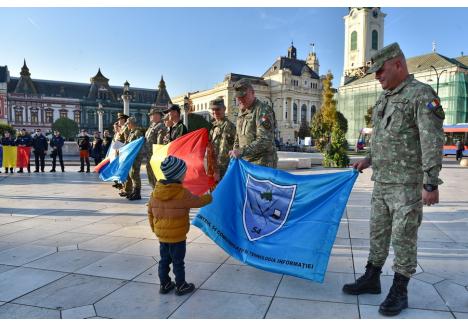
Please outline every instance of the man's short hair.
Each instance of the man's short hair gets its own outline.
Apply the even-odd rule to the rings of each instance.
[[[180,116],[181,110],[180,106],[176,104],[173,104],[169,107],[169,111],[177,111]]]
[[[253,87],[250,79],[246,78],[242,78],[234,84],[235,96],[236,97],[242,97],[246,95],[248,89],[253,89]]]
[[[211,101],[210,102],[210,108],[217,107],[221,108],[225,108],[224,99],[221,97],[217,97],[217,98]]]

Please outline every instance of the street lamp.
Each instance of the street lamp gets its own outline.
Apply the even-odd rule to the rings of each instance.
[[[98,112],[98,128],[100,133],[102,134],[103,132],[103,116],[104,112],[103,107],[100,101],[98,104],[97,114]]]
[[[440,77],[442,74],[443,73],[447,71],[448,70],[444,70],[439,74],[436,69],[433,65],[429,66],[435,71],[437,81],[436,79],[436,93],[438,96],[439,87],[439,83]],[[428,79],[428,82],[432,82],[433,81],[430,77],[430,79]]]

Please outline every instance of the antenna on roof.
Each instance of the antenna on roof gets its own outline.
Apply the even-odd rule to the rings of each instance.
[[[435,54],[436,50],[436,44],[435,39],[432,43],[432,52],[434,52]]]

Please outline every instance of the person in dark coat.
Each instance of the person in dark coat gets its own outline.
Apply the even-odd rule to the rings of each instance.
[[[87,169],[86,173],[89,173],[90,171],[89,151],[91,146],[90,140],[88,134],[87,136],[86,130],[82,129],[79,137],[77,142],[79,147],[80,153],[80,170],[77,172],[84,172],[84,163],[86,162]]]
[[[101,162],[102,158],[103,145],[103,141],[100,136],[100,132],[96,131],[95,133],[94,131],[94,137],[90,152],[92,158],[93,156],[95,164],[96,165],[97,165]]]
[[[62,172],[66,172],[64,170],[64,166],[62,148],[64,144],[64,138],[61,136],[60,131],[56,130],[50,142],[50,146],[52,147],[51,158],[52,156],[52,168],[49,172],[56,172],[55,168],[56,166],[56,159],[58,155],[59,159],[59,160]]]
[[[45,166],[45,156],[48,149],[48,144],[47,139],[43,134],[40,129],[36,129],[36,132],[33,138],[32,142],[34,155],[35,157],[35,173],[39,173],[39,161],[40,159],[40,163],[41,171],[44,172]]]
[[[19,134],[15,142],[18,147],[31,147],[32,145],[32,138],[30,134],[26,132],[26,129],[22,129]],[[27,168],[29,174],[31,172],[30,167],[30,160],[29,158]],[[23,167],[20,167],[17,173],[23,173]]]
[[[102,157],[105,158],[112,143],[112,139],[113,139],[110,135],[108,130],[104,130],[103,137],[103,144]]]
[[[16,143],[14,139],[8,131],[6,131],[5,130],[4,135],[1,140],[1,145],[4,146],[16,146]],[[5,167],[5,173],[8,173],[8,170],[10,170],[10,173],[14,173],[13,168],[12,166],[8,166],[4,164],[3,164]],[[4,162],[5,164],[5,161]]]

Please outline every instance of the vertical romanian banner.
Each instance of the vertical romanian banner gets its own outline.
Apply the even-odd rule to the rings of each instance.
[[[5,146],[4,144],[3,149],[3,162],[2,166],[5,168],[15,168],[17,163],[17,147],[15,146]]]
[[[30,158],[31,147],[27,146],[28,147],[18,146],[17,149],[17,167],[20,168],[27,168],[29,164]]]

